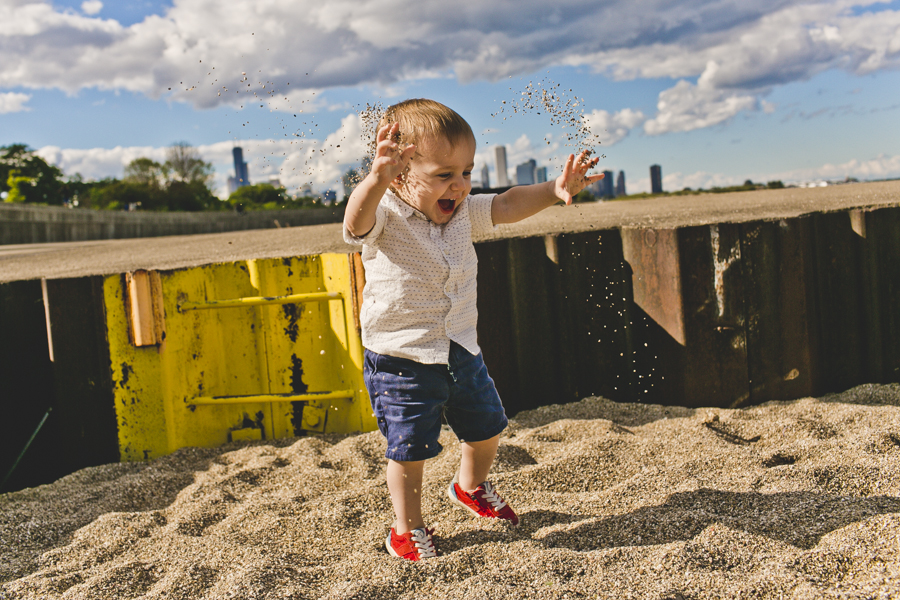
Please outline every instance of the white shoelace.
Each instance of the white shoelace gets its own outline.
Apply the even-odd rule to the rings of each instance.
[[[499,510],[506,506],[506,502],[499,496],[490,482],[484,482],[484,492],[482,497],[492,505],[495,510]]]
[[[433,558],[437,556],[435,547],[434,546],[432,536],[427,533],[425,529],[416,529],[411,531],[411,541],[414,542],[419,554],[419,558]]]

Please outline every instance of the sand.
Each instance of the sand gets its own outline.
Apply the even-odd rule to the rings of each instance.
[[[607,598],[671,599],[772,598],[900,598],[900,385],[863,385],[845,393],[734,410],[698,409],[615,403],[598,397],[518,414],[504,435],[492,479],[523,519],[518,528],[473,517],[450,504],[444,492],[458,465],[459,449],[450,431],[442,433],[443,454],[427,464],[424,497],[425,519],[435,528],[440,557],[416,564],[389,557],[382,544],[392,515],[383,476],[385,443],[378,433],[349,436],[320,436],[239,444],[213,449],[185,449],[149,463],[108,465],[83,470],[52,484],[0,496],[0,598],[231,598],[358,599]]]

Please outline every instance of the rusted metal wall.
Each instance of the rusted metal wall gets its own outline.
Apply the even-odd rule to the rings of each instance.
[[[4,478],[16,466],[1,492],[49,482],[83,467],[119,461],[116,439],[116,425],[110,377],[110,361],[105,334],[100,276],[61,280],[25,281],[0,284],[0,408],[6,418],[3,434],[0,438],[0,478]],[[52,333],[55,351],[50,349],[47,320],[53,324]],[[15,462],[27,445],[20,463]],[[38,434],[28,443],[35,430]]]
[[[44,298],[49,324],[53,363],[54,409],[48,424],[52,427],[54,442],[60,449],[56,461],[67,473],[89,465],[95,465],[118,461],[120,457],[117,443],[115,411],[108,340],[106,334],[102,276],[44,281]]]
[[[672,405],[733,407],[779,399],[790,399],[842,390],[864,382],[900,382],[900,207],[875,210],[826,213],[785,220],[714,224],[663,230],[629,229],[494,241],[476,245],[479,258],[479,338],[491,373],[510,413],[549,403],[573,401],[594,393],[620,401],[652,402]]]

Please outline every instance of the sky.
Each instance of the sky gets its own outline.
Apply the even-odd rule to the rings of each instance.
[[[628,194],[650,191],[649,166],[660,164],[666,191],[778,180],[789,183],[900,178],[900,0],[605,0],[491,0],[415,0],[0,0],[0,146],[25,143],[70,176],[78,173],[85,179],[120,177],[129,161],[144,156],[162,161],[170,144],[187,141],[216,169],[214,188],[224,197],[227,176],[233,174],[232,147],[242,146],[252,184],[276,177],[292,191],[309,182],[318,190],[339,187],[340,175],[364,157],[372,127],[363,116],[410,97],[428,97],[452,107],[471,124],[478,142],[474,183],[481,184],[481,167],[488,164],[491,185],[497,184],[493,147],[506,145],[510,177],[518,164],[533,158],[555,178],[569,154],[587,146],[601,159],[597,170],[624,171]]]

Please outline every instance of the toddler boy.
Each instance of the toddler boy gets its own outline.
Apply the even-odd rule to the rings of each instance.
[[[364,376],[379,428],[387,440],[387,482],[396,519],[385,543],[388,553],[414,561],[436,556],[432,529],[426,528],[420,508],[424,461],[439,455],[442,414],[461,442],[461,462],[457,477],[449,484],[448,495],[453,502],[479,516],[518,523],[518,517],[487,479],[507,418],[476,341],[476,259],[471,232],[489,232],[496,224],[517,222],[561,200],[570,205],[573,195],[604,175],[585,175],[598,159],[588,160],[588,152],[569,156],[562,175],[555,181],[512,188],[501,194],[470,195],[476,142],[470,126],[454,111],[435,101],[414,98],[389,107],[378,125],[375,154],[369,173],[349,197],[344,220],[344,240],[361,246],[366,278],[360,317],[365,355]]]

